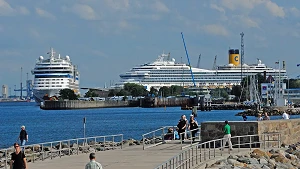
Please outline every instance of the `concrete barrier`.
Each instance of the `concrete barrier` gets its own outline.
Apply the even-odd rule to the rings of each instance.
[[[280,139],[282,143],[287,145],[299,142],[300,136],[300,119],[291,119],[289,120],[277,120],[255,121],[229,121],[229,125],[231,126],[231,135],[233,136],[250,135],[270,133],[274,133],[275,136],[277,133],[281,133],[281,139]],[[225,124],[224,121],[215,121],[211,122],[201,122],[201,138],[203,142],[220,138],[224,136],[223,132],[223,128]],[[279,138],[268,138],[271,139],[276,140]],[[259,138],[254,138],[257,139]]]

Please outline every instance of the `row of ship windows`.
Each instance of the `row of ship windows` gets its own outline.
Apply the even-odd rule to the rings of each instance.
[[[44,82],[46,83],[40,82],[36,83],[39,84],[51,84],[48,82]],[[59,82],[52,82],[52,84],[59,84]],[[61,82],[61,84],[64,84],[64,82]]]
[[[51,69],[49,70],[54,69],[72,69],[69,67],[47,67],[49,68],[45,67],[47,68],[35,68],[35,70],[44,70]]]
[[[44,85],[46,86],[40,85],[36,87],[62,87],[62,85],[50,85],[52,86],[48,85]]]
[[[161,82],[179,82],[180,83],[185,82],[183,83],[189,82],[187,83],[191,82],[191,79],[187,80],[182,80],[184,81],[180,80],[144,80],[144,82],[156,82],[154,83]],[[232,80],[234,79],[230,80],[229,81],[230,81],[233,82],[237,82],[237,80]],[[221,84],[228,82],[228,81],[228,80],[227,80],[222,83]],[[204,81],[202,80],[195,80],[198,81]]]
[[[43,63],[41,64],[36,64],[39,66],[50,66],[48,65],[55,66],[65,66],[63,65],[67,66],[70,66],[70,64],[52,64],[54,63],[48,64]]]
[[[38,81],[63,81],[65,79],[38,79]]]
[[[47,73],[45,74],[50,73],[74,73],[71,71],[66,71],[68,70],[64,71],[34,71],[34,74],[44,74]]]

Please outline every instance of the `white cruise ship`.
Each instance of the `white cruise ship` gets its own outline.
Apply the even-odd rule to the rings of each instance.
[[[241,82],[241,70],[239,50],[237,49],[230,49],[228,53],[229,53],[229,63],[225,65],[220,66],[216,66],[216,68],[211,70],[207,69],[195,68],[189,66],[189,65],[181,63],[176,63],[174,58],[170,59],[170,54],[163,54],[159,55],[156,61],[138,66],[133,68],[129,71],[125,73],[120,75],[120,82],[116,83],[116,87],[122,87],[126,83],[134,83],[142,85],[149,91],[151,87],[158,88],[165,86],[170,86],[175,85],[187,87],[188,86],[194,86],[194,85],[190,69],[191,69],[194,77],[194,81],[196,86],[204,88],[226,87],[230,88],[234,85],[239,85]],[[287,78],[285,67],[285,62],[283,61],[281,69],[279,67],[279,63],[276,62],[279,68],[274,69],[263,64],[261,60],[257,59],[257,64],[243,64],[242,69],[242,76],[245,77],[251,75],[255,75],[259,73],[267,77],[271,76],[274,78],[278,78],[280,74],[281,79]]]
[[[52,97],[53,96],[59,96],[59,91],[62,89],[71,89],[76,93],[74,94],[79,94],[79,73],[75,65],[72,65],[71,61],[69,56],[61,57],[59,53],[57,56],[55,52],[51,47],[51,51],[46,54],[49,54],[49,58],[46,59],[42,56],[39,57],[36,62],[35,67],[32,71],[32,73],[34,76],[33,91],[33,95],[37,103],[40,103],[44,101],[44,96]]]

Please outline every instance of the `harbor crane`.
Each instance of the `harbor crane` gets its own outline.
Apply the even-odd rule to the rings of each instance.
[[[181,33],[182,38],[183,42],[183,43],[185,50],[185,51],[187,58],[188,62],[188,66],[189,66],[192,78],[193,86],[196,87],[196,85],[194,77],[191,66],[189,58],[188,53],[185,42],[184,37],[182,32]]]

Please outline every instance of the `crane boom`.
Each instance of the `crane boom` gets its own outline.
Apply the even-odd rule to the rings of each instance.
[[[183,33],[181,32],[183,42],[185,50],[186,55],[187,57],[190,70],[192,78],[194,88],[195,86],[196,88],[196,85],[194,77],[191,66],[188,54],[186,46],[184,39]]]

